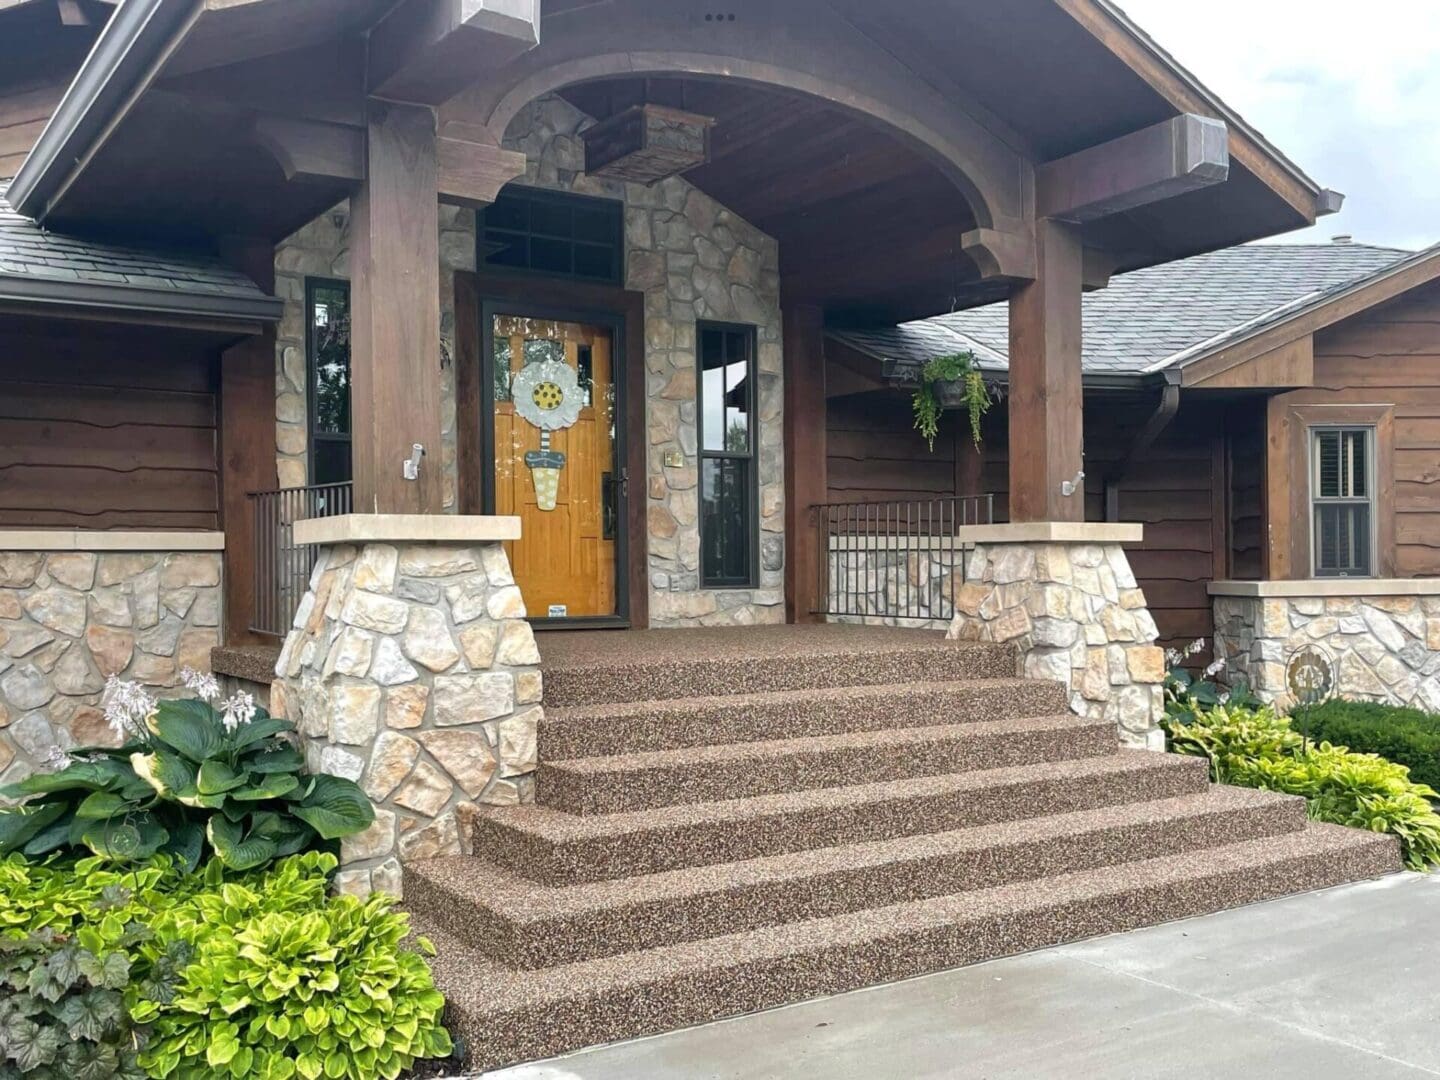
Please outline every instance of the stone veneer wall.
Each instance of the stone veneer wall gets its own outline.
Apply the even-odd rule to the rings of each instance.
[[[645,293],[648,448],[648,475],[642,492],[647,501],[652,626],[719,625],[784,621],[784,499],[782,354],[777,243],[679,177],[649,186],[583,175],[584,149],[578,134],[594,121],[559,97],[545,97],[522,109],[510,126],[504,145],[527,155],[526,185],[620,200],[625,203],[626,288]],[[701,590],[699,582],[696,319],[735,322],[757,326],[758,357],[760,564],[757,589]],[[277,465],[282,488],[307,483],[305,278],[348,276],[348,209],[342,205],[305,226],[276,249],[277,294],[287,302],[277,345]],[[454,356],[453,272],[475,267],[475,213],[442,205],[440,247],[443,366],[443,451],[446,509],[455,508],[456,474]],[[536,279],[536,297],[543,297],[544,281]],[[641,497],[640,485],[632,485],[632,497]],[[675,454],[683,464],[666,465]]]
[[[1340,696],[1409,706],[1440,713],[1440,596],[1361,596],[1336,597],[1214,597],[1215,653],[1226,661],[1229,678],[1242,677],[1263,697],[1285,708],[1291,703],[1284,671],[1291,654],[1305,645],[1316,644],[1327,650],[1337,666],[1337,690]]]
[[[1165,743],[1158,722],[1163,710],[1164,652],[1154,644],[1158,634],[1124,552],[1118,544],[1034,543],[978,543],[966,563],[966,581],[959,591],[949,637],[970,640],[1015,643],[1020,653],[1020,675],[1063,682],[1069,690],[1072,710],[1079,716],[1112,719],[1125,745],[1161,750]]]
[[[366,833],[344,840],[337,887],[354,893],[401,892],[400,861],[461,853],[459,808],[476,803],[503,805],[532,801],[542,684],[538,650],[502,546],[498,542],[468,546],[372,543],[324,548],[277,665],[271,708],[295,723],[305,744],[309,768],[357,780],[376,805],[376,822]]]
[[[0,783],[11,783],[43,768],[50,752],[86,745],[115,745],[115,739],[98,706],[106,678],[113,674],[163,693],[178,686],[182,667],[208,671],[210,650],[217,645],[221,613],[221,557],[219,552],[101,552],[0,551]]]

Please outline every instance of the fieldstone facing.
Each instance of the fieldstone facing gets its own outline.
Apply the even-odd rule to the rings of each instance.
[[[966,560],[966,580],[955,596],[956,612],[947,636],[958,639],[1015,644],[1019,651],[1019,675],[1065,683],[1072,711],[1083,718],[1112,720],[1126,746],[1163,750],[1164,739],[1158,723],[1163,711],[1164,658],[1155,643],[1158,633],[1122,548],[1116,544],[1053,543],[977,544]]]
[[[1440,597],[1374,596],[1337,597],[1214,597],[1215,655],[1225,660],[1229,678],[1244,678],[1258,695],[1284,709],[1293,703],[1286,683],[1285,670],[1290,657],[1304,645],[1317,644],[1329,654],[1337,668],[1337,691],[1345,697],[1414,707],[1440,713]]]
[[[179,672],[185,667],[208,671],[210,650],[219,644],[222,562],[220,553],[8,552],[0,552],[0,784],[14,783],[41,769],[50,754],[83,745],[114,745],[114,737],[98,707],[106,678],[112,675],[141,683],[162,696],[179,692]]]
[[[337,886],[350,893],[400,892],[399,861],[461,853],[455,808],[472,803],[510,805],[533,796],[540,693],[539,654],[501,544],[452,545],[418,544],[322,548],[311,581],[276,667],[278,700],[302,735],[310,768],[355,777],[378,807],[377,827],[343,846]]]

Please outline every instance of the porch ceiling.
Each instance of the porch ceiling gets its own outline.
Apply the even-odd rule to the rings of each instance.
[[[738,42],[778,17],[762,0],[733,0],[738,29],[716,31],[687,0],[641,18],[648,0],[544,0],[539,46],[495,67],[477,101],[503,114],[502,97],[547,76],[545,65],[573,64],[576,82],[563,91],[579,108],[601,118],[649,93],[714,117],[715,160],[687,178],[781,241],[788,293],[856,323],[922,317],[1005,297],[1013,279],[983,276],[959,248],[979,216],[939,158],[912,133],[903,137],[865,114],[867,97],[844,93],[842,83],[858,66],[832,73],[842,91],[825,99],[755,85],[753,62],[725,59],[726,34]],[[1229,124],[1229,180],[1085,224],[1085,244],[1115,270],[1127,270],[1304,226],[1329,205],[1328,196],[1144,38],[1105,0],[916,0],[880,5],[870,0],[814,0],[826,23],[818,55],[808,20],[793,18],[758,38],[770,69],[779,56],[810,72],[827,56],[884,58],[878,85],[916,87],[917,130],[936,120],[919,116],[922,95],[952,108],[957,128],[984,133],[976,167],[1011,187],[986,229],[1023,226],[1032,167],[1193,111]],[[351,131],[363,122],[366,94],[365,33],[397,5],[387,0],[130,0],[109,29],[148,13],[150,63],[125,69],[130,86],[97,97],[93,117],[74,104],[79,143],[62,147],[42,185],[34,158],[17,182],[28,211],[65,227],[190,241],[238,233],[278,240],[349,193],[347,181],[286,177],[254,133],[257,116],[297,117]],[[625,68],[599,71],[586,50],[601,31],[632,48]],[[683,76],[690,54],[750,81]],[[445,9],[437,0],[404,0],[402,7]],[[680,44],[680,52],[656,51],[661,40]],[[104,54],[104,39],[86,67],[95,68]]]

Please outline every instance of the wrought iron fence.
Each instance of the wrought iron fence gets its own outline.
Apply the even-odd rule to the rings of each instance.
[[[317,555],[315,547],[297,544],[294,539],[294,524],[298,521],[351,513],[354,487],[347,483],[249,493],[254,525],[254,613],[251,628],[255,633],[284,638],[307,589]]]
[[[955,595],[963,581],[966,544],[957,533],[962,526],[988,524],[993,522],[994,496],[989,494],[902,501],[829,503],[813,507],[821,537],[820,611],[815,612],[844,621],[891,623],[947,621],[953,617]]]

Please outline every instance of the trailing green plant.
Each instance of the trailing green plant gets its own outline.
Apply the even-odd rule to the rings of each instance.
[[[374,821],[373,805],[353,781],[325,774],[307,775],[303,758],[288,738],[295,728],[289,722],[271,717],[244,693],[222,701],[213,677],[186,672],[187,684],[201,696],[195,699],[156,701],[135,685],[112,680],[107,686],[106,713],[123,744],[118,748],[87,748],[58,761],[59,771],[37,774],[0,791],[25,801],[16,809],[0,812],[0,856],[17,851],[35,859],[62,851],[85,851],[114,860],[142,861],[158,853],[171,854],[192,872],[209,850],[230,870],[244,870],[363,831]]]
[[[1359,702],[1331,699],[1309,710],[1308,729],[1311,738],[1347,746],[1356,751],[1375,754],[1408,767],[1414,781],[1440,789],[1440,716],[1420,710],[1371,702]]]
[[[337,862],[329,853],[310,853],[281,861],[267,873],[226,881],[207,867],[216,885],[159,915],[151,948],[181,940],[193,948],[194,960],[184,968],[174,998],[168,1003],[139,1001],[133,1010],[135,1020],[150,1025],[152,1034],[139,1059],[152,1077],[190,1080],[227,1076],[275,1080],[333,1078],[392,1080],[420,1058],[448,1057],[453,1048],[441,1021],[445,999],[435,988],[424,956],[402,945],[409,932],[407,915],[393,910],[393,898],[378,893],[367,899],[327,895],[327,879]],[[433,948],[421,937],[416,947],[433,955]]]
[[[963,404],[967,412],[974,445],[978,448],[981,443],[981,422],[992,403],[991,395],[972,353],[965,352],[931,358],[922,368],[919,385],[913,395],[914,426],[933,450],[942,408],[936,388],[937,383],[960,381]]]
[[[1182,723],[1191,721],[1201,712],[1223,704],[1247,708],[1258,708],[1264,703],[1253,692],[1244,678],[1237,678],[1227,687],[1213,680],[1226,668],[1225,659],[1217,657],[1197,676],[1184,665],[1205,648],[1205,638],[1199,638],[1183,649],[1166,648],[1165,655],[1167,670],[1163,685],[1166,715]]]
[[[1372,754],[1355,753],[1343,745],[1308,742],[1268,706],[1254,709],[1231,705],[1199,711],[1188,719],[1167,716],[1163,722],[1173,751],[1208,757],[1214,781],[1304,796],[1309,818],[1397,836],[1406,865],[1415,870],[1426,870],[1440,862],[1440,816],[1434,812],[1435,789],[1412,780],[1406,767]]]

